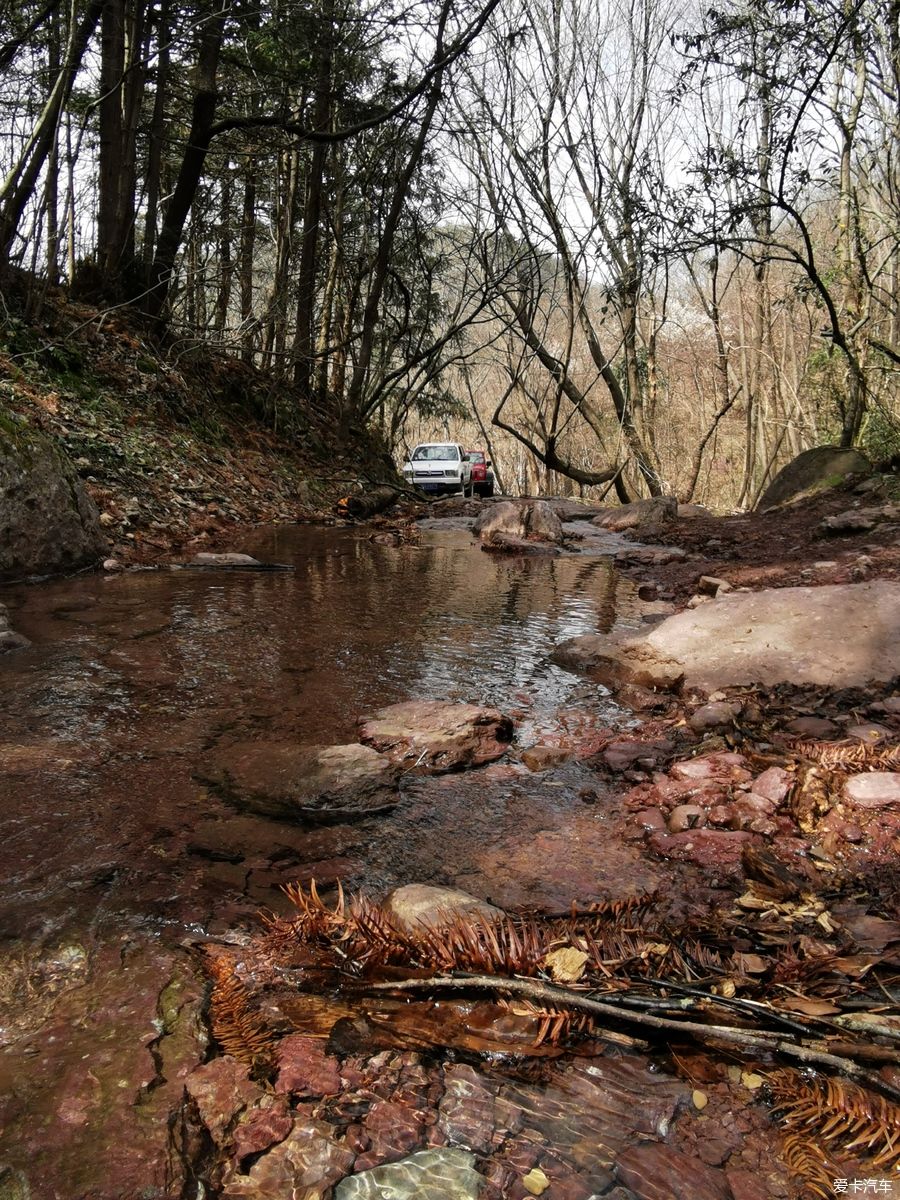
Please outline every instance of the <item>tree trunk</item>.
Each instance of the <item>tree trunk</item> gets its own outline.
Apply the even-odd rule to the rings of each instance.
[[[166,304],[170,282],[186,220],[201,180],[209,147],[218,98],[216,83],[218,65],[224,33],[225,15],[223,9],[209,15],[200,27],[200,41],[196,74],[197,83],[192,106],[192,122],[174,191],[166,208],[164,220],[151,270],[145,311],[155,319],[160,320]]]
[[[0,188],[0,270],[9,262],[21,220],[56,138],[60,116],[70,96],[74,82],[88,43],[99,22],[104,0],[91,0],[81,20],[77,21],[77,9],[74,3],[70,16],[69,38],[62,66],[47,101],[21,154]]]

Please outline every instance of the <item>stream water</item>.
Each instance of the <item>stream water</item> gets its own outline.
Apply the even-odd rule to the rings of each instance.
[[[123,962],[143,962],[149,984],[163,957],[191,937],[228,936],[261,906],[279,907],[282,883],[305,877],[378,891],[410,881],[452,883],[501,904],[558,904],[632,892],[659,882],[635,851],[607,835],[608,811],[595,775],[577,760],[536,776],[516,761],[445,778],[409,778],[395,813],[359,824],[310,831],[232,812],[200,783],[204,761],[221,746],[256,736],[315,746],[354,741],[356,718],[399,699],[420,698],[490,703],[515,716],[517,749],[539,742],[563,744],[627,719],[600,689],[549,664],[553,645],[576,634],[636,625],[641,618],[633,586],[617,577],[608,559],[584,556],[515,560],[483,554],[466,531],[426,530],[419,545],[378,546],[355,531],[300,528],[254,530],[236,548],[295,569],[274,572],[174,570],[80,577],[0,590],[14,628],[32,640],[31,648],[0,658],[0,866],[5,885],[0,900],[0,1091],[6,1091],[7,1160],[17,1172],[39,1159],[47,1138],[25,1136],[29,1111],[44,1112],[44,1124],[72,1110],[76,1130],[96,1119],[58,1092],[71,1060],[85,1048],[78,1038],[48,1053],[46,1031],[60,1016],[60,996],[82,989],[66,1020],[94,1022],[92,1036],[128,1038],[129,1031],[96,1015],[115,1003],[114,979]],[[66,1199],[88,1193],[53,1184],[53,1170],[74,1171],[58,1148],[32,1192]]]

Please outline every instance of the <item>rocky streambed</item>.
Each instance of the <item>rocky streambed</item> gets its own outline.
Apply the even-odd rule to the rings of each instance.
[[[206,570],[91,576],[2,592],[11,625],[31,644],[0,658],[5,708],[0,719],[3,872],[0,1055],[0,1195],[128,1200],[132,1197],[587,1196],[744,1200],[800,1194],[762,1086],[776,1059],[763,1049],[578,1025],[558,1005],[474,995],[348,1001],[344,984],[383,954],[386,968],[422,974],[488,953],[419,940],[423,910],[403,933],[384,898],[408,883],[458,889],[480,902],[478,920],[519,947],[539,946],[536,976],[578,989],[582,974],[548,955],[574,951],[594,988],[642,993],[679,957],[671,1011],[721,995],[820,1017],[867,1005],[868,974],[890,968],[899,938],[893,882],[897,701],[888,677],[879,689],[716,682],[717,691],[631,676],[553,655],[559,645],[641,644],[668,614],[657,593],[613,569],[607,532],[567,527],[562,555],[484,554],[467,529],[259,530],[240,549],[295,568],[275,573]],[[892,1086],[890,1047],[866,1061]],[[444,929],[454,904],[445,892],[431,905]],[[369,898],[345,911],[337,888]]]

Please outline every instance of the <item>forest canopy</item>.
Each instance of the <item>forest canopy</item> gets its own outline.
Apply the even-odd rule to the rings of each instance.
[[[859,445],[879,461],[900,453],[897,374],[900,363],[900,4],[887,0],[851,5],[823,0],[732,0],[710,9],[645,0],[457,0],[279,0],[275,3],[211,0],[5,0],[1,11],[0,272],[27,281],[27,305],[34,316],[50,289],[140,314],[160,338],[213,346],[284,381],[337,431],[369,426],[399,455],[421,438],[446,437],[487,448],[504,488],[656,494],[749,508],[784,461],[813,444]]]

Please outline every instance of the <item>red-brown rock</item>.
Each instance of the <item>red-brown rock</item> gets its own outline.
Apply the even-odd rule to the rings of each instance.
[[[753,794],[766,798],[777,805],[785,798],[793,783],[793,777],[788,771],[776,766],[766,770],[753,781],[751,790]]]
[[[752,839],[754,835],[743,830],[715,829],[703,828],[670,835],[650,834],[648,844],[654,852],[665,858],[690,862],[711,871],[716,870],[732,872],[740,869],[741,850],[744,843]]]
[[[393,761],[436,773],[474,766],[495,760],[505,754],[513,734],[511,721],[495,709],[436,701],[410,701],[386,707],[359,722],[360,741],[388,755]]]
[[[646,1143],[626,1149],[617,1159],[617,1178],[641,1200],[732,1200],[731,1191],[724,1173],[661,1143]]]
[[[293,1121],[286,1098],[282,1096],[265,1096],[256,1107],[250,1110],[234,1131],[233,1140],[233,1157],[238,1162],[246,1157],[266,1151],[286,1138],[292,1129]]]
[[[263,1096],[261,1089],[249,1079],[247,1066],[228,1056],[223,1056],[195,1068],[185,1081],[185,1089],[195,1102],[201,1119],[214,1141],[220,1142],[226,1130],[240,1112]]]
[[[278,1092],[304,1096],[322,1096],[336,1094],[341,1091],[341,1080],[338,1060],[325,1052],[324,1043],[319,1039],[298,1034],[284,1037],[278,1045],[278,1074],[275,1086]]]

